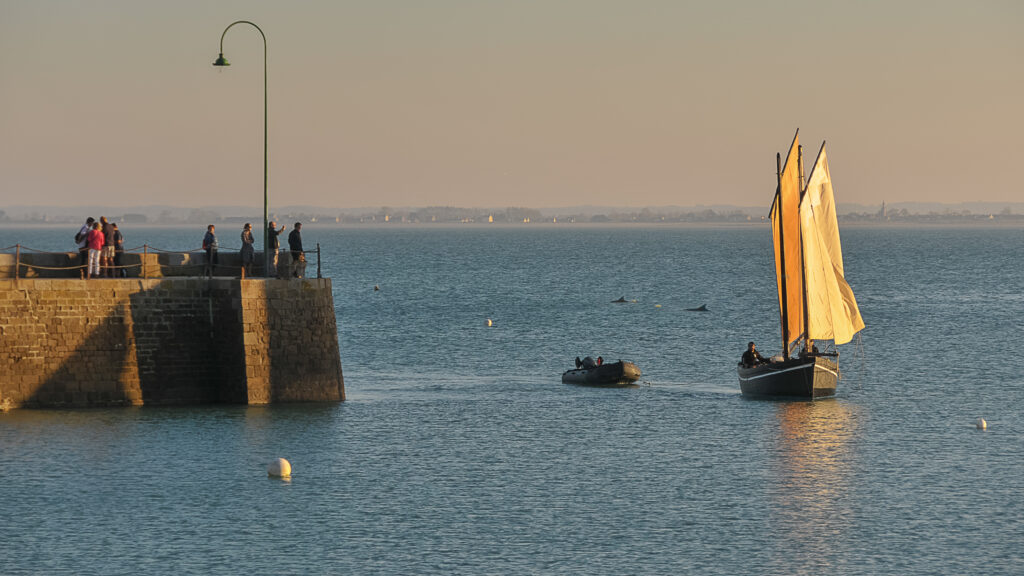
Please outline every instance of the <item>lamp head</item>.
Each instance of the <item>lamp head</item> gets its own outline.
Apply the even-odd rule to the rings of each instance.
[[[220,53],[218,57],[213,64],[213,66],[223,67],[224,66],[230,66],[230,63],[224,58],[223,53]]]

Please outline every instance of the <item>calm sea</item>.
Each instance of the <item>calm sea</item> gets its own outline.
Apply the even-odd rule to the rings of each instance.
[[[770,354],[780,350],[768,227],[711,228],[574,226],[333,228],[306,226],[305,243],[323,245],[323,274],[332,278],[348,402],[337,405],[232,406],[11,412],[0,415],[0,572],[7,574],[916,574],[1024,574],[1024,381],[1020,350],[1024,327],[1024,230],[1005,228],[844,228],[846,272],[867,324],[861,341],[841,347],[843,376],[836,399],[811,403],[744,400],[733,368],[749,339]],[[644,370],[643,385],[630,389],[590,389],[561,385],[560,375],[578,354],[632,360]],[[197,249],[204,229],[127,228],[128,245]],[[0,231],[0,247],[18,242],[41,249],[68,249],[75,227]],[[266,464],[277,456],[290,459],[295,473],[290,483],[266,478]],[[237,245],[237,231],[221,226],[221,245]],[[987,432],[974,428],[978,416],[989,421]],[[705,303],[708,313],[687,312]],[[621,296],[637,303],[611,304]]]

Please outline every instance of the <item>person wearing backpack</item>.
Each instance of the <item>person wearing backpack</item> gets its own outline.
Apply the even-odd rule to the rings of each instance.
[[[89,257],[88,236],[95,219],[89,216],[85,223],[74,237],[79,253],[80,278],[85,278],[87,274],[87,269],[89,262]]]

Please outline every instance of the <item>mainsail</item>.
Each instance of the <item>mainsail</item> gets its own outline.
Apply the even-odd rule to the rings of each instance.
[[[783,339],[786,345],[787,354],[791,342],[799,338],[803,332],[803,274],[801,268],[800,219],[799,209],[801,198],[801,173],[798,131],[794,138],[785,163],[780,172],[777,192],[770,213],[772,223],[778,290],[783,331]]]
[[[809,177],[805,191],[799,205],[800,235],[802,247],[807,310],[805,336],[810,339],[833,339],[837,345],[849,342],[854,334],[865,327],[851,288],[844,279],[844,270],[834,198],[824,142]]]

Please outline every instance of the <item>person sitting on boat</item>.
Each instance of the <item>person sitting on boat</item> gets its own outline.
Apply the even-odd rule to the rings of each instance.
[[[751,341],[748,343],[748,347],[742,356],[741,362],[744,367],[752,367],[766,362],[766,361],[755,348],[755,343]]]
[[[576,369],[580,369],[581,368],[583,364],[581,359],[577,356],[575,359],[575,365]]]
[[[582,367],[585,369],[589,369],[596,368],[597,364],[592,357],[588,356],[582,360]]]
[[[809,350],[805,348],[805,349],[801,350],[799,354],[800,357],[815,356],[820,355],[820,352],[816,345],[812,343]]]
[[[597,366],[599,366],[603,365],[603,357],[599,356],[597,359]]]

